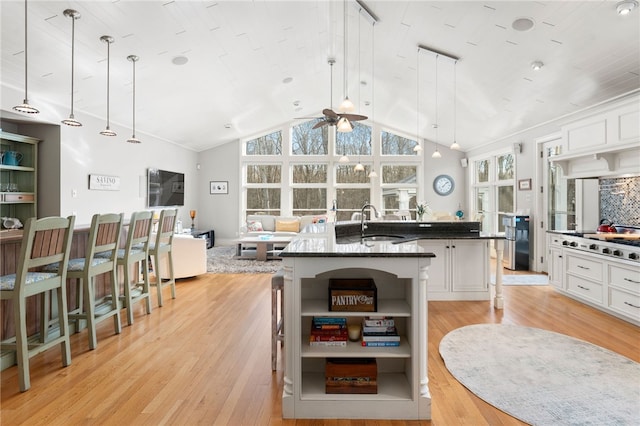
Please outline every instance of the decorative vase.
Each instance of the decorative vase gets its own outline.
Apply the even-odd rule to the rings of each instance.
[[[416,221],[418,222],[422,222],[424,217],[424,214],[418,214],[417,217]]]

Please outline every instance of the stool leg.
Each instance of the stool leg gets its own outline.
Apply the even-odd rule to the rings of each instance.
[[[271,356],[272,362],[272,371],[276,371],[277,357],[277,336],[278,332],[277,327],[277,292],[276,288],[272,287],[271,292],[271,300],[272,320],[271,318],[272,334],[271,338],[272,342],[272,352]]]
[[[14,299],[14,318],[16,330],[16,357],[18,369],[18,378],[20,391],[23,392],[30,388],[29,360],[28,353],[27,333],[26,326],[26,302],[25,298],[18,297],[20,298]]]

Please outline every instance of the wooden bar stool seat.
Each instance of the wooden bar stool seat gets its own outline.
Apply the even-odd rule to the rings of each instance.
[[[158,228],[155,237],[149,244],[149,255],[154,257],[155,261],[154,263],[155,267],[154,273],[155,277],[155,281],[149,284],[156,287],[158,300],[158,306],[163,306],[163,298],[162,291],[163,287],[170,286],[172,298],[176,299],[176,293],[174,269],[173,258],[173,246],[174,230],[178,209],[165,209],[161,211],[158,223]],[[169,279],[163,282],[161,268],[164,263],[160,258],[168,257]]]

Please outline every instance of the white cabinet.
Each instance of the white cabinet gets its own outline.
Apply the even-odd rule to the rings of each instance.
[[[607,307],[617,313],[630,318],[636,322],[640,322],[640,268],[620,262],[608,264],[608,284]]]
[[[548,234],[548,245],[549,249],[548,260],[548,272],[549,284],[550,284],[559,289],[564,289],[564,275],[562,242],[562,238],[553,234]]]
[[[565,251],[564,256],[566,274],[565,278],[567,291],[582,298],[594,303],[599,304],[603,304],[603,274],[605,266],[603,260],[594,256],[584,255]]]
[[[37,148],[39,140],[34,138],[0,131],[2,159],[0,166],[0,216],[18,218],[24,224],[27,218],[37,217]]]
[[[380,419],[429,419],[431,415],[431,403],[427,375],[427,309],[426,293],[429,258],[417,257],[285,257],[283,261],[285,273],[284,289],[285,307],[285,367],[282,412],[284,418],[357,418]],[[349,322],[357,322],[372,312],[330,312],[328,305],[328,281],[336,278],[372,278],[377,286],[378,309],[375,315],[394,316],[401,338],[399,347],[364,347],[358,342],[348,342],[347,347],[310,347],[309,334],[312,318],[318,316],[346,316]],[[334,357],[347,358],[376,358],[378,372],[378,394],[325,394],[325,359]]]
[[[488,240],[480,239],[455,240],[423,239],[418,242],[426,251],[433,252],[436,256],[432,261],[429,271],[429,286],[427,290],[429,300],[490,300],[489,283],[489,275]]]

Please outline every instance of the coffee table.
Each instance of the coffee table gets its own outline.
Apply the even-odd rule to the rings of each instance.
[[[273,250],[274,245],[286,245],[291,241],[292,237],[290,236],[259,236],[250,236],[244,237],[238,240],[237,241],[236,256],[242,256],[242,249],[243,245],[256,245],[256,259],[260,261],[265,261],[276,258],[275,256],[268,256],[268,253]]]

